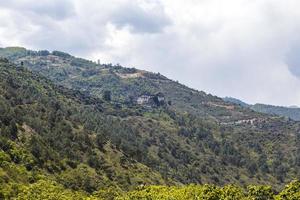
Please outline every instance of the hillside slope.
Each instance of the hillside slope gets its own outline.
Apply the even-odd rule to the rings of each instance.
[[[259,112],[264,113],[281,116],[290,118],[297,121],[300,121],[300,108],[285,107],[281,106],[277,106],[262,104],[254,104],[256,105],[252,105],[251,108],[252,109],[255,111]]]
[[[275,115],[289,118],[296,121],[300,121],[300,108],[296,107],[290,107],[278,106],[263,104],[259,104],[259,103],[252,105],[246,103],[238,99],[237,99],[230,97],[227,97],[223,98],[224,101],[239,105],[246,108],[249,108],[257,112],[273,115]]]
[[[259,113],[235,104],[225,102],[220,98],[191,89],[167,78],[162,75],[135,69],[118,66],[97,64],[62,52],[30,51],[23,48],[0,49],[0,55],[5,56],[22,68],[27,68],[50,79],[63,93],[53,97],[59,99],[63,96],[67,109],[70,105],[70,111],[76,110],[75,115],[70,115],[59,106],[56,112],[61,112],[72,119],[70,123],[75,125],[73,129],[80,131],[83,126],[95,138],[99,133],[102,138],[107,138],[105,147],[109,144],[128,159],[136,160],[153,173],[159,172],[162,178],[158,175],[149,175],[145,182],[157,181],[171,184],[180,183],[214,183],[220,185],[228,183],[247,184],[251,183],[266,184],[272,184],[276,188],[293,179],[299,177],[300,167],[300,150],[299,123],[279,117]],[[69,138],[75,143],[83,140],[65,135],[69,131],[65,130],[55,136],[48,138],[47,143],[64,152],[74,152],[73,148],[80,148],[75,145],[57,142]],[[82,162],[86,151],[75,151],[71,158]],[[132,174],[132,166],[129,166],[127,176],[134,183],[138,183]],[[130,181],[124,181],[121,177],[121,182],[116,181],[117,185],[130,187]],[[44,125],[37,123],[32,123],[36,127],[30,127],[36,130]],[[25,100],[33,95],[17,97]],[[142,179],[148,174],[141,170]],[[43,119],[43,115],[37,115],[35,119]],[[118,169],[111,168],[111,173]],[[69,145],[71,150],[65,151]],[[120,172],[124,169],[117,167]],[[123,162],[117,159],[116,163]]]
[[[83,190],[87,192],[92,192],[100,188],[114,185],[126,189],[131,189],[141,184],[166,184],[161,175],[135,160],[130,158],[108,140],[104,133],[110,130],[105,124],[110,118],[96,110],[104,110],[100,104],[90,104],[94,99],[77,92],[55,86],[48,80],[21,67],[16,67],[1,58],[0,63],[0,178],[0,198],[8,197],[14,193],[19,186],[28,184],[43,179],[52,180],[60,183],[66,187],[75,190]],[[85,118],[85,112],[93,111],[104,124],[96,130],[91,128]]]
[[[177,82],[171,80],[161,75],[133,68],[124,68],[119,65],[105,64],[99,64],[83,59],[74,57],[66,53],[55,51],[51,53],[47,51],[32,51],[17,47],[15,48],[8,48],[0,49],[0,56],[6,57],[17,64],[23,64],[26,68],[39,73],[52,80],[57,84],[70,88],[88,93],[101,98],[106,90],[111,91],[112,100],[123,104],[136,102],[137,98],[144,94],[153,95],[161,93],[165,96],[166,102],[169,102],[172,108],[181,112],[186,112],[200,116],[213,118],[217,120],[226,120],[229,115],[232,120],[246,118],[252,115],[250,110],[244,110],[240,113],[237,106],[234,110],[232,106],[216,96],[208,95],[201,91],[191,89]]]

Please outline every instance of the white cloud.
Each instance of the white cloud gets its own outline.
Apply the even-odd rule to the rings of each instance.
[[[298,10],[300,4],[299,0],[226,0],[151,0],[90,0],[86,1],[74,0],[46,1],[42,4],[32,0],[22,0],[4,1],[0,0],[0,44],[5,46],[20,45],[36,49],[57,49],[67,51],[76,55],[104,61],[123,64],[162,73],[192,87],[221,96],[234,96],[249,102],[258,102],[285,105],[295,104],[300,105],[300,92],[297,88],[300,84],[300,62],[297,57],[300,47],[299,39],[300,17]]]

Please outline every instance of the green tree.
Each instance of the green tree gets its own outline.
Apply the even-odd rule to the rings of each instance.
[[[106,90],[105,92],[104,90],[103,99],[106,101],[111,101],[111,91]]]
[[[300,198],[300,181],[296,180],[293,181],[287,185],[285,187],[275,198],[277,200],[299,200]]]
[[[248,195],[252,200],[273,200],[274,198],[274,193],[271,186],[257,186],[251,185],[247,187]]]

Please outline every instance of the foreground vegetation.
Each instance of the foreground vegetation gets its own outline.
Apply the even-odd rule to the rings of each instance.
[[[249,185],[246,189],[233,185],[229,185],[222,187],[218,187],[214,185],[198,185],[176,186],[141,186],[130,192],[125,192],[116,187],[111,187],[99,190],[91,194],[79,191],[75,192],[65,188],[61,185],[53,181],[40,180],[35,183],[25,186],[17,186],[14,188],[16,192],[14,198],[18,200],[26,199],[43,200],[75,200],[79,199],[94,200],[166,200],[240,200],[300,200],[300,181],[294,181],[285,186],[283,190],[276,194],[275,193],[271,186],[261,186]],[[5,188],[0,191],[3,198],[6,193]]]

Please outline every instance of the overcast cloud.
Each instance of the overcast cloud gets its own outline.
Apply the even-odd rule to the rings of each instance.
[[[36,49],[62,50],[78,56],[95,60],[99,59],[103,62],[119,63],[125,66],[138,68],[161,73],[188,86],[220,96],[233,96],[250,103],[258,102],[281,105],[300,105],[300,21],[300,0],[160,0],[45,0],[41,1],[27,0],[0,0],[0,46],[23,46],[27,48]]]

